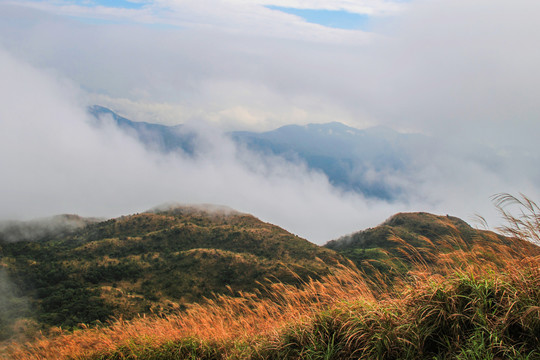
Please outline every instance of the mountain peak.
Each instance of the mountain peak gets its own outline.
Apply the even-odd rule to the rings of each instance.
[[[194,213],[213,215],[244,215],[244,214],[234,209],[224,205],[208,204],[184,204],[172,202],[173,203],[166,203],[153,208],[147,211],[151,213],[164,213],[187,214],[196,214]]]
[[[337,135],[356,135],[361,134],[363,130],[358,129],[344,124],[340,122],[330,122],[328,123],[311,123],[303,125],[288,125],[282,126],[277,129],[266,132],[258,133],[261,134],[269,134],[273,133],[280,134],[307,134],[328,136]]]
[[[472,227],[462,219],[448,215],[442,216],[424,212],[406,212],[404,213],[398,213],[392,216],[380,225],[393,226],[398,226],[418,228],[429,226],[439,228],[438,234],[445,228],[448,229],[455,229],[458,227],[466,229],[472,229]]]

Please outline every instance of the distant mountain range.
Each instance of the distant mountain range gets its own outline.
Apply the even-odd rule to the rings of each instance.
[[[384,182],[378,174],[398,174],[410,171],[411,157],[411,150],[420,143],[426,140],[426,136],[415,134],[403,134],[384,127],[375,127],[363,130],[356,129],[337,122],[324,124],[292,125],[284,126],[272,131],[259,133],[251,132],[233,132],[229,134],[237,143],[246,145],[250,150],[282,156],[291,161],[300,160],[306,163],[309,168],[319,170],[326,174],[332,184],[346,190],[351,190],[367,196],[390,200],[400,195],[401,189],[391,184]]]
[[[180,150],[192,155],[195,146],[194,142],[195,134],[191,132],[186,131],[182,125],[168,126],[143,122],[138,122],[132,121],[115,113],[111,110],[101,106],[96,105],[88,107],[89,113],[94,116],[97,125],[101,125],[108,115],[120,129],[137,139],[146,146],[153,150],[164,152],[168,152]]]
[[[388,200],[394,199],[402,194],[402,188],[385,180],[388,175],[400,176],[414,171],[412,152],[430,140],[428,137],[420,134],[404,134],[382,126],[361,130],[336,122],[327,124],[291,125],[284,126],[272,131],[264,132],[234,131],[226,134],[239,145],[257,153],[281,156],[289,161],[305,163],[309,169],[323,172],[328,178],[331,184],[345,190],[357,192],[366,196]],[[107,115],[111,117],[119,128],[136,138],[151,149],[163,152],[180,151],[193,155],[197,147],[197,135],[182,125],[170,126],[131,121],[106,108],[96,105],[89,107],[89,111],[99,123]]]

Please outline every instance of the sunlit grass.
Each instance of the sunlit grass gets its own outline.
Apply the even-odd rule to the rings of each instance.
[[[531,231],[538,233],[539,227],[529,227],[526,233],[514,231],[515,241],[499,242],[494,234],[493,240],[467,244],[458,237],[447,237],[443,250],[426,238],[422,247],[411,246],[397,236],[392,240],[400,245],[400,257],[393,264],[405,261],[414,264],[409,271],[389,281],[388,277],[372,268],[359,270],[352,267],[337,267],[327,276],[295,286],[277,282],[265,284],[265,293],[239,293],[217,296],[203,303],[191,305],[184,311],[166,315],[141,317],[128,321],[120,319],[102,326],[85,328],[69,333],[58,330],[57,334],[25,343],[6,344],[0,351],[0,355],[7,359],[508,359],[540,359],[540,259],[537,248],[524,243],[518,239],[531,240]],[[539,218],[519,218],[530,225]],[[509,227],[517,224],[522,228],[526,224],[509,222]]]
[[[269,297],[258,294],[241,294],[237,296],[220,296],[204,304],[192,305],[184,312],[166,316],[142,317],[129,321],[118,320],[106,326],[78,330],[72,333],[63,333],[24,344],[14,344],[4,348],[4,357],[11,359],[214,359],[283,359],[335,359],[360,358],[373,359],[440,357],[468,358],[511,357],[535,358],[539,356],[540,332],[540,257],[508,258],[504,269],[493,263],[481,263],[475,252],[460,252],[453,261],[454,268],[446,258],[434,272],[421,262],[416,270],[392,285],[375,280],[367,281],[361,272],[344,267],[318,281],[309,281],[300,288],[280,283],[268,284]]]
[[[138,353],[176,342],[183,343],[188,339],[191,347],[196,343],[202,345],[211,343],[225,354],[233,356],[243,351],[246,346],[253,347],[264,337],[270,336],[283,326],[292,322],[308,321],[314,314],[339,302],[361,299],[373,300],[373,295],[359,273],[344,267],[320,281],[309,281],[301,288],[276,282],[267,286],[269,294],[241,294],[235,297],[221,295],[203,304],[192,305],[184,312],[173,315],[164,316],[142,317],[129,321],[118,320],[106,326],[78,330],[71,333],[62,333],[56,336],[37,340],[26,344],[14,344],[3,350],[13,359],[47,358],[73,358],[89,356],[105,352],[112,354],[116,351],[131,353]]]

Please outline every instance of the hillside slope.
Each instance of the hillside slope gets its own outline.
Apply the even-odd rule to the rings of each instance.
[[[443,216],[420,212],[414,213],[400,213],[393,216],[379,226],[354,233],[329,242],[324,246],[329,249],[335,250],[352,261],[360,268],[368,272],[377,270],[389,276],[404,273],[414,266],[434,267],[441,266],[451,257],[452,262],[457,261],[459,257],[475,256],[495,265],[504,265],[500,262],[509,258],[520,259],[524,253],[540,255],[540,248],[525,240],[509,238],[490,231],[475,229],[461,219],[447,215]],[[507,252],[503,258],[501,251]]]
[[[45,236],[12,242],[0,237],[0,339],[5,339],[16,333],[30,333],[56,326],[72,329],[83,323],[90,324],[115,318],[131,319],[138,314],[175,314],[184,309],[186,305],[200,302],[215,295],[238,295],[265,289],[268,279],[286,284],[298,285],[309,279],[319,279],[335,271],[339,264],[348,264],[349,258],[360,270],[362,279],[392,283],[394,279],[403,279],[412,269],[449,274],[460,264],[482,263],[494,268],[504,268],[507,261],[519,261],[525,256],[540,255],[540,248],[526,241],[508,238],[491,232],[474,229],[458,218],[421,213],[397,214],[379,226],[352,234],[330,242],[324,247],[318,246],[247,214],[243,214],[228,208],[208,206],[168,206],[141,213],[95,223],[89,222],[82,228],[70,228],[68,232],[44,232]],[[82,220],[72,216],[68,218],[80,225]]]
[[[250,215],[239,213],[229,209],[210,207],[174,207],[127,216],[89,225],[73,233],[39,241],[0,242],[0,275],[7,285],[9,279],[9,295],[2,295],[4,314],[0,320],[7,337],[9,325],[19,318],[29,318],[41,325],[72,327],[80,323],[91,323],[97,320],[104,321],[112,316],[130,318],[139,313],[161,313],[179,309],[186,303],[196,302],[215,294],[231,294],[240,291],[253,291],[269,278],[289,283],[296,283],[308,277],[319,278],[344,259],[333,251],[319,247],[276,226],[261,221]]]
[[[375,251],[387,256],[381,262],[409,268],[388,285],[383,276],[365,278],[365,272],[343,267],[332,269],[328,275],[293,286],[277,282],[269,285],[264,292],[222,296],[206,303],[189,305],[186,311],[172,312],[163,316],[140,317],[127,321],[120,319],[106,325],[87,327],[73,332],[61,331],[23,343],[0,343],[0,359],[112,359],[261,359],[540,359],[540,263],[539,248],[526,241],[529,237],[505,238],[492,233],[475,230],[459,219],[422,213],[397,214],[382,225],[328,244],[345,250],[364,249],[367,259],[358,263],[366,268],[377,261],[366,254]],[[122,231],[123,223],[104,227],[108,231]],[[540,230],[536,222],[535,235]],[[395,253],[399,258],[389,259]]]

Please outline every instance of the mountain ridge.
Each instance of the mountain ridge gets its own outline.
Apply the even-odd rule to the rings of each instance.
[[[225,134],[237,144],[261,155],[279,156],[291,162],[303,162],[311,169],[325,173],[331,184],[341,189],[354,191],[369,197],[390,200],[402,196],[403,190],[396,183],[385,182],[384,177],[376,175],[380,173],[394,173],[399,177],[415,170],[411,153],[429,142],[429,137],[421,134],[406,134],[381,126],[360,130],[335,121],[327,124],[287,125],[265,132],[233,131]],[[197,152],[197,134],[183,125],[171,126],[135,122],[118,115],[111,110],[94,104],[89,108],[89,112],[99,124],[101,118],[109,116],[119,128],[135,138],[149,148],[163,152],[180,151],[192,156]]]

